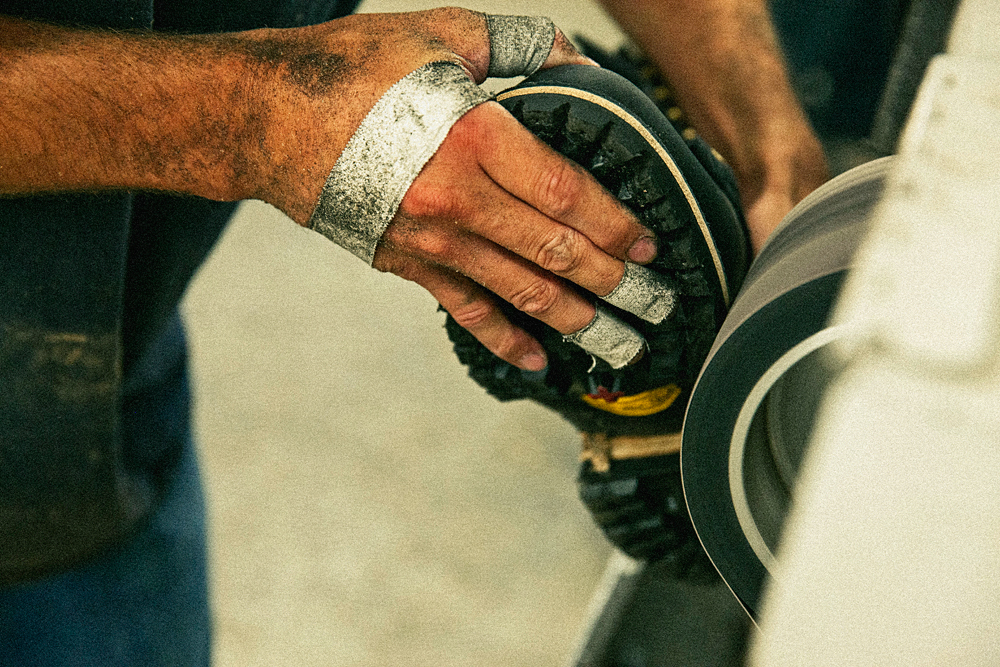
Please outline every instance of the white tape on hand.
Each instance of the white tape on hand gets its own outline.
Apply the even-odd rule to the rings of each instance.
[[[548,57],[553,47],[556,31],[554,23],[546,17],[493,15],[487,14],[486,18],[491,50],[488,76],[499,77],[528,76],[538,70]]]
[[[367,114],[330,172],[308,225],[371,265],[378,243],[396,213],[402,199],[428,160],[435,154],[453,125],[468,111],[489,98],[456,63],[441,61],[422,66],[393,85]],[[488,76],[506,77],[531,74],[543,65],[555,43],[555,26],[548,18],[534,17],[485,15],[492,49]],[[586,327],[564,338],[619,369],[629,363],[645,348],[645,341],[635,329],[616,318],[599,304],[593,319]],[[628,263],[622,281],[604,300],[656,324],[674,311],[675,294],[658,276],[644,267]]]
[[[676,291],[665,278],[648,268],[631,262],[626,262],[622,279],[612,292],[601,298],[606,302],[654,324],[659,324],[675,311],[677,299]]]
[[[564,340],[575,344],[589,353],[606,361],[615,369],[624,367],[635,358],[646,346],[644,338],[634,328],[615,317],[605,308],[598,303],[594,317],[588,325],[576,332],[564,336]]]
[[[369,112],[349,141],[328,177],[308,226],[371,264],[378,242],[394,216],[406,192],[421,170],[441,145],[454,123],[468,111],[489,98],[457,64],[442,61],[429,63],[411,73],[392,86]]]
[[[393,85],[372,108],[349,141],[326,181],[308,226],[371,264],[379,241],[394,216],[407,190],[444,140],[452,126],[468,111],[489,98],[456,63],[441,61],[422,66]],[[554,42],[555,26],[546,18],[485,15],[492,49],[488,76],[510,76],[533,73],[545,62]]]

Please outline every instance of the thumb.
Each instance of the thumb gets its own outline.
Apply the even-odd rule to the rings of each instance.
[[[486,14],[486,20],[490,46],[490,63],[486,74],[491,77],[509,77],[533,74],[538,69],[567,64],[582,64],[597,65],[594,61],[579,54],[569,41],[550,19],[543,17],[494,15]]]
[[[571,42],[565,36],[559,28],[556,28],[553,45],[548,57],[540,69],[546,69],[561,65],[576,64],[600,67],[598,63],[592,59],[578,52]]]

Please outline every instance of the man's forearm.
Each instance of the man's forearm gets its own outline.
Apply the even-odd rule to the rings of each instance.
[[[792,205],[827,177],[821,151],[791,88],[782,54],[772,26],[766,0],[601,0],[602,4],[648,54],[670,82],[673,92],[696,128],[734,167],[746,205],[753,206],[759,198],[783,190]],[[783,213],[767,212],[762,222],[751,221],[751,231],[759,224],[755,246]]]
[[[260,111],[252,109],[247,93],[252,69],[247,61],[207,38],[142,35],[68,29],[0,17],[0,88],[4,91],[0,114],[0,193],[9,194],[87,190],[134,189],[166,190],[228,201],[252,195],[255,173],[242,173],[253,162],[244,150],[259,144],[251,134],[260,129]]]
[[[739,159],[739,126],[764,123],[768,104],[794,104],[794,99],[786,99],[790,92],[781,53],[772,30],[766,0],[602,0],[605,7],[643,48],[667,77],[686,112],[709,141],[733,160]]]

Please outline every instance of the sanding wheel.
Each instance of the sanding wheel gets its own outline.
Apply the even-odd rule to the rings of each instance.
[[[785,219],[754,262],[710,352],[692,393],[683,427],[681,465],[685,496],[696,531],[714,565],[751,616],[756,616],[764,582],[773,569],[782,524],[794,495],[795,481],[825,387],[837,371],[837,362],[827,347],[843,335],[843,330],[827,325],[831,310],[879,199],[892,158],[885,158],[858,167],[832,180],[801,202]]]

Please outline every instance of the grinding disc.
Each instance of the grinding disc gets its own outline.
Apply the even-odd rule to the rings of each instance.
[[[825,383],[835,371],[824,357],[824,346],[838,338],[839,330],[826,325],[844,277],[867,230],[872,209],[881,196],[891,157],[860,166],[835,178],[805,199],[788,215],[755,260],[709,354],[693,390],[684,421],[681,464],[685,495],[698,536],[717,569],[750,615],[756,617],[762,586],[771,569],[782,523],[794,492],[795,475]]]

